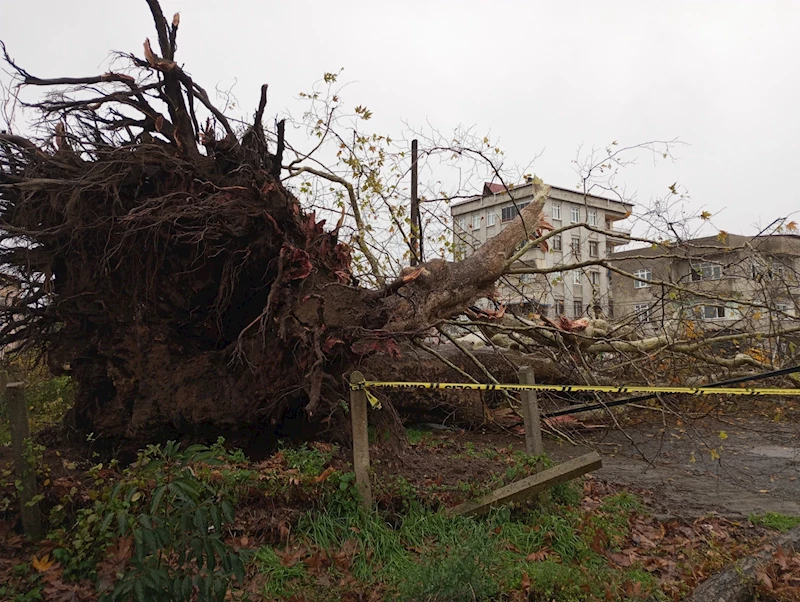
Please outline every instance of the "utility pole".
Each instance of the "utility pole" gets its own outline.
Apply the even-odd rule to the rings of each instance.
[[[418,188],[418,140],[412,140],[411,153],[412,158],[411,171],[411,205],[410,209],[411,223],[411,265],[414,266],[423,261],[422,225],[419,207]]]

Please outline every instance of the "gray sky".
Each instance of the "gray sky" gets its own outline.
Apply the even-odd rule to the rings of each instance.
[[[543,150],[533,169],[548,183],[571,188],[577,181],[571,163],[579,146],[604,148],[613,139],[625,144],[678,137],[689,145],[676,149],[677,161],[656,164],[646,156],[620,180],[644,205],[675,181],[689,189],[692,207],[718,213],[713,224],[728,231],[748,233],[800,208],[799,195],[792,179],[800,154],[800,1],[647,1],[573,2],[408,0],[404,2],[350,1],[161,0],[166,15],[181,11],[178,58],[206,88],[234,86],[234,94],[249,114],[255,107],[261,82],[270,83],[269,114],[297,108],[296,93],[308,89],[325,72],[344,68],[342,81],[355,82],[346,89],[346,101],[367,106],[375,113],[374,127],[394,135],[406,119],[412,127],[429,121],[443,130],[469,124],[496,137],[512,161],[523,164]],[[77,2],[46,0],[0,0],[0,36],[19,63],[40,77],[95,74],[104,68],[110,50],[141,52],[144,37],[156,39],[145,0],[84,0]]]

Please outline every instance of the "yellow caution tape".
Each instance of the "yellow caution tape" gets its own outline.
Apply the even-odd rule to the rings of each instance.
[[[661,387],[637,385],[605,386],[588,385],[512,384],[484,384],[462,383],[419,382],[363,381],[356,383],[351,383],[351,389],[356,390],[375,388],[422,389],[473,390],[498,391],[548,391],[565,393],[574,392],[635,393],[661,393],[699,395],[789,396],[800,396],[800,389],[772,388],[701,387]],[[373,396],[367,391],[368,399]],[[374,406],[377,401],[369,400]]]
[[[382,405],[379,399],[367,390],[365,388],[365,392],[367,400],[374,409],[382,409]]]

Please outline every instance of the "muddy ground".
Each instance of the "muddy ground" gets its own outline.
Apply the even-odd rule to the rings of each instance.
[[[645,423],[620,431],[610,431],[590,438],[590,444],[604,455],[605,466],[597,475],[612,482],[647,488],[657,493],[656,500],[673,513],[696,514],[714,511],[727,515],[745,515],[772,512],[800,516],[800,424],[770,422],[762,418],[743,418],[721,419],[708,417],[692,422],[690,426],[667,429]],[[554,448],[568,455],[575,452],[562,445]]]
[[[800,421],[794,416],[788,418],[779,410],[780,406],[737,407],[723,415],[668,417],[655,410],[636,410],[617,420],[600,417],[558,425],[575,444],[548,436],[545,442],[546,453],[556,460],[568,460],[592,449],[603,455],[604,467],[594,474],[601,480],[645,491],[649,500],[666,514],[690,518],[714,512],[731,517],[743,517],[770,512],[800,516]],[[503,439],[522,447],[521,426],[509,428]]]

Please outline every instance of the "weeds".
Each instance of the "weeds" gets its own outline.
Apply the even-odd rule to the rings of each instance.
[[[298,470],[301,475],[306,476],[318,476],[331,459],[332,453],[328,451],[322,451],[316,448],[310,448],[305,444],[298,448],[292,448],[286,447],[281,450],[282,455],[290,469]]]
[[[748,518],[753,525],[760,526],[770,529],[776,530],[783,533],[799,525],[800,525],[800,517],[794,516],[790,516],[777,513],[769,513],[762,515],[752,515]]]

